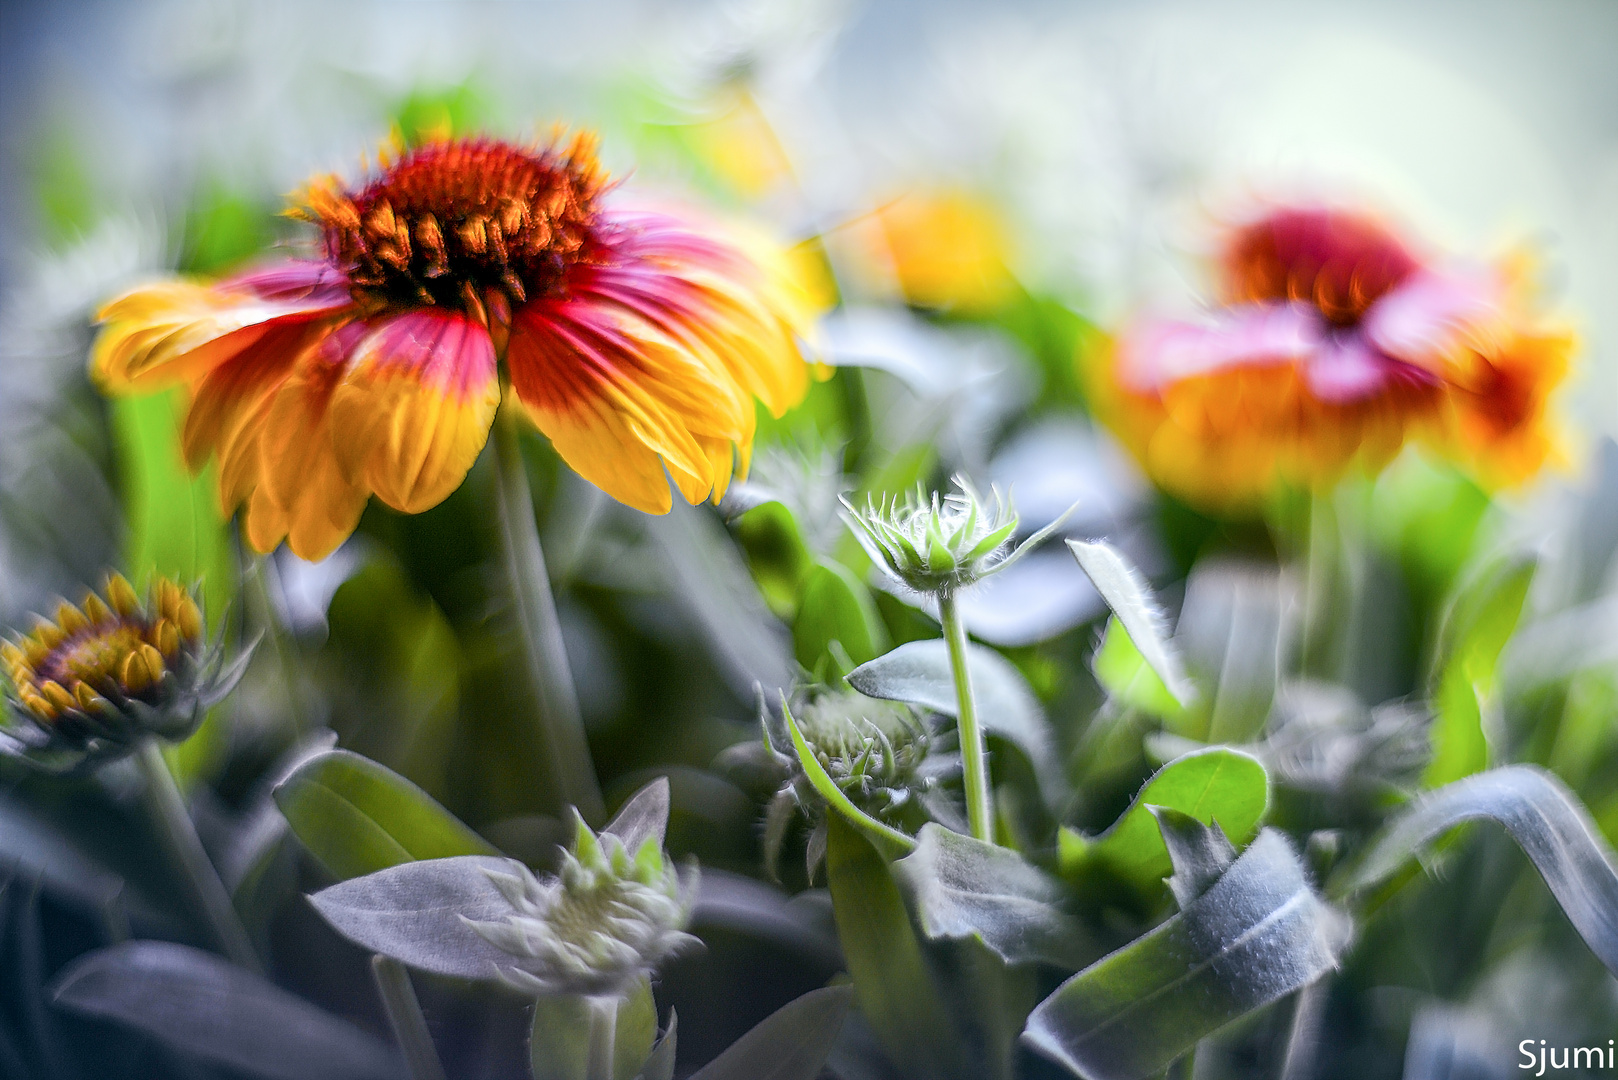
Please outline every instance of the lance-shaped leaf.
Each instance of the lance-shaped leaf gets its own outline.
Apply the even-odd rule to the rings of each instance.
[[[178,944],[155,941],[130,941],[91,953],[73,962],[57,979],[53,993],[58,1007],[107,1020],[144,1033],[181,1053],[232,1069],[232,1074],[278,1080],[392,1080],[402,1067],[387,1046],[372,1036],[258,976],[209,953]]]
[[[468,855],[497,855],[498,851],[442,807],[416,785],[374,761],[345,750],[329,750],[305,761],[274,789],[274,798],[298,838],[334,876],[346,880],[410,861]]]
[[[1022,1038],[1034,1048],[1087,1080],[1140,1080],[1158,1073],[1203,1038],[1245,1014],[1305,986],[1335,967],[1350,937],[1350,920],[1318,897],[1307,880],[1301,861],[1281,833],[1265,829],[1223,876],[1178,915],[1066,981],[1031,1014]]]
[[[1188,705],[1195,696],[1195,689],[1187,676],[1179,655],[1170,641],[1165,619],[1143,576],[1121,553],[1104,541],[1087,542],[1069,540],[1067,546],[1120,622],[1138,651],[1180,705]]]
[[[628,799],[613,818],[601,831],[616,835],[622,840],[627,851],[634,853],[648,840],[654,840],[658,850],[664,847],[670,808],[670,785],[667,776],[662,776],[645,785]]]
[[[1423,777],[1424,786],[1437,787],[1487,768],[1489,754],[1484,724],[1484,709],[1496,690],[1498,657],[1517,626],[1538,563],[1532,557],[1516,557],[1493,565],[1457,597],[1441,632],[1440,659],[1432,695],[1435,717],[1432,730],[1433,756]]]
[[[1066,788],[1045,714],[1019,670],[995,650],[969,643],[968,662],[979,719],[986,731],[1009,741],[1025,753],[1048,800],[1055,801]],[[946,642],[942,638],[909,642],[861,666],[847,676],[848,683],[866,696],[907,702],[953,718],[959,709]]]
[[[1169,852],[1174,872],[1167,882],[1179,908],[1183,911],[1217,882],[1235,861],[1237,852],[1218,824],[1206,825],[1189,815],[1166,807],[1150,806]]]
[[[335,929],[367,950],[389,956],[415,968],[447,976],[474,979],[495,979],[498,965],[509,965],[511,958],[472,929],[465,920],[493,922],[511,915],[512,907],[484,871],[510,875],[513,860],[483,856],[464,856],[406,863],[334,885],[309,897],[312,904]]]
[[[1092,840],[1064,827],[1059,834],[1060,872],[1071,881],[1081,882],[1102,874],[1123,879],[1141,893],[1158,895],[1162,880],[1171,872],[1171,862],[1163,835],[1149,808],[1156,806],[1182,812],[1206,824],[1217,823],[1232,842],[1239,846],[1252,836],[1268,805],[1268,777],[1260,761],[1248,754],[1221,746],[1189,752],[1163,766],[1146,784],[1123,815],[1108,830]]]
[[[1078,924],[1056,906],[1063,896],[1059,884],[1013,851],[929,823],[921,829],[917,851],[893,864],[893,872],[910,897],[920,928],[931,940],[977,938],[1007,964],[1040,961],[1074,970],[1096,954]]]
[[[1348,867],[1333,882],[1333,895],[1346,895],[1366,890],[1392,875],[1430,841],[1467,820],[1488,819],[1502,825],[1528,856],[1579,933],[1608,970],[1618,975],[1618,873],[1613,852],[1576,796],[1552,774],[1535,766],[1515,765],[1470,776],[1425,795],[1387,828],[1358,862]]]
[[[816,1080],[853,1002],[853,987],[835,986],[818,989],[793,1000],[762,1021],[694,1075],[692,1080]]]

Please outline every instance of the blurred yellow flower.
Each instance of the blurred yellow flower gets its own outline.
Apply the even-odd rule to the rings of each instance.
[[[910,191],[887,203],[854,227],[861,273],[866,277],[895,283],[907,302],[919,307],[978,313],[994,309],[1007,300],[1016,285],[1010,271],[1010,236],[1008,227],[992,203],[979,194],[952,188]]]
[[[669,214],[608,203],[611,184],[596,162],[593,138],[581,134],[565,144],[535,149],[487,139],[433,141],[402,154],[356,191],[329,177],[310,184],[298,215],[321,226],[325,251],[320,259],[287,259],[219,283],[168,281],[136,289],[106,305],[92,357],[92,374],[108,392],[139,393],[183,383],[192,393],[183,433],[186,458],[195,469],[218,454],[221,500],[227,512],[243,505],[245,535],[257,550],[270,551],[285,538],[300,557],[318,560],[350,535],[370,494],[404,513],[428,510],[457,488],[481,450],[506,391],[576,472],[624,503],[653,514],[670,510],[669,477],[689,502],[721,497],[734,473],[745,473],[755,427],[755,397],[777,417],[803,397],[810,377],[798,345],[814,304],[784,253],[754,238],[722,235]]]
[[[1366,216],[1325,207],[1280,208],[1232,233],[1219,266],[1222,304],[1202,323],[1145,320],[1123,334],[1088,372],[1096,408],[1160,486],[1193,503],[1216,509],[1254,505],[1282,484],[1320,489],[1333,483],[1353,464],[1380,470],[1408,440],[1419,439],[1494,487],[1525,481],[1561,452],[1547,399],[1567,373],[1575,341],[1568,331],[1546,325],[1533,308],[1523,267],[1440,264],[1417,256],[1383,224]]]

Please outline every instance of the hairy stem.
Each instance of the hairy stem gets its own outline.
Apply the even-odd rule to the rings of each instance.
[[[397,960],[376,953],[372,958],[372,972],[393,1033],[404,1055],[410,1080],[446,1080],[446,1074],[439,1058],[406,968]]]
[[[197,835],[183,799],[156,739],[148,737],[142,741],[134,757],[144,780],[144,796],[164,847],[189,886],[193,903],[206,921],[218,947],[231,960],[244,968],[261,973],[263,969],[227,892]]]
[[[958,729],[963,761],[967,816],[971,835],[980,840],[992,843],[994,818],[985,737],[978,721],[967,656],[967,639],[953,592],[943,592],[938,595],[938,609],[950,660],[958,705]]]
[[[590,997],[590,1020],[589,1049],[585,1080],[613,1080],[617,1016],[619,1001],[615,996]]]
[[[552,780],[562,799],[576,807],[588,823],[600,824],[606,811],[586,738],[545,563],[518,437],[517,418],[510,407],[502,407],[494,425],[497,508],[502,562],[520,643],[523,665],[537,713],[539,736]]]

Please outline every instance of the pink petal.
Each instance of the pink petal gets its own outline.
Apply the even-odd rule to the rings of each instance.
[[[1328,337],[1310,360],[1305,370],[1309,388],[1316,397],[1326,402],[1341,403],[1369,398],[1383,390],[1389,379],[1391,363],[1374,350],[1359,332],[1348,332]]]
[[[1468,328],[1490,319],[1501,301],[1502,283],[1484,267],[1444,273],[1424,270],[1381,298],[1366,314],[1362,324],[1365,335],[1376,348],[1390,356],[1415,364],[1448,351]]]
[[[459,314],[435,308],[424,308],[398,315],[375,326],[367,337],[352,348],[354,366],[369,368],[373,378],[405,377],[458,401],[479,396],[496,378],[496,360],[492,341],[485,327]]]
[[[335,267],[323,261],[302,259],[289,259],[259,266],[221,281],[220,289],[248,291],[263,299],[298,303],[300,308],[323,309],[342,306],[352,302],[346,276]]]
[[[1325,329],[1315,309],[1302,304],[1254,304],[1224,308],[1210,323],[1201,325],[1179,322],[1162,322],[1150,324],[1125,344],[1120,371],[1125,382],[1137,389],[1150,390],[1186,378],[1233,367],[1294,362],[1307,358],[1320,346]]]

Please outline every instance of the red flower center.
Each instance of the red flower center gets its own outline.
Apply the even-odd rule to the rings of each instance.
[[[312,190],[309,207],[324,230],[327,256],[345,271],[357,301],[381,306],[433,304],[477,308],[491,289],[504,292],[512,304],[559,290],[568,265],[590,257],[597,199],[607,185],[588,138],[576,137],[563,149],[534,150],[486,139],[437,142],[410,151],[358,191]]]
[[[1332,210],[1284,210],[1243,228],[1232,239],[1223,258],[1230,303],[1301,302],[1314,305],[1329,322],[1343,327],[1355,324],[1375,301],[1399,284],[1419,266],[1415,258],[1378,223],[1363,217]]]

